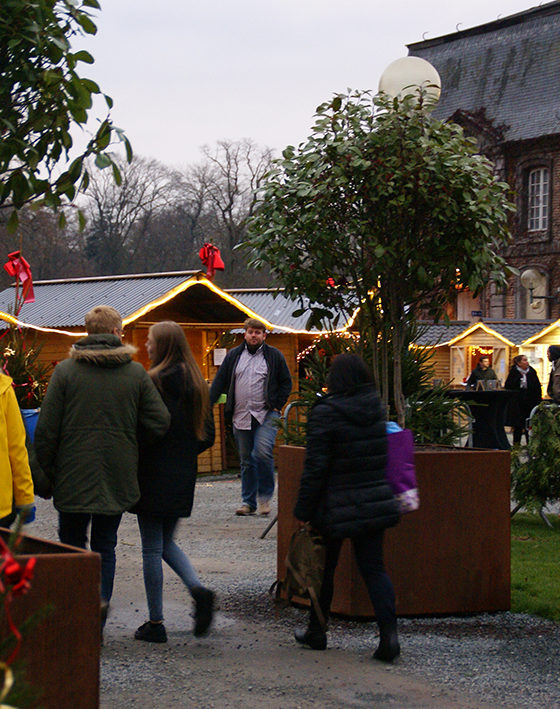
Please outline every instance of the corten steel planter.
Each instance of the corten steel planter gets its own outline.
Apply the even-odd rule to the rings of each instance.
[[[46,709],[60,709],[65,706],[74,709],[96,709],[99,705],[100,613],[100,558],[98,554],[61,544],[23,535],[15,558],[23,562],[31,556],[35,556],[37,560],[30,590],[26,595],[16,597],[12,603],[12,615],[17,626],[38,611],[50,606],[44,617],[24,634],[18,658],[25,662],[25,679],[32,687],[40,692],[37,705]],[[8,632],[5,622],[0,630],[4,635]],[[6,530],[0,531],[6,541],[8,534]]]
[[[420,499],[420,509],[404,516],[396,527],[386,531],[384,552],[386,566],[395,587],[398,615],[453,614],[505,610],[510,609],[510,454],[506,451],[420,447],[414,451]],[[290,538],[297,525],[292,513],[296,501],[305,453],[302,447],[280,446],[278,463],[278,522],[277,577],[282,580],[285,574],[285,560]],[[372,618],[374,613],[354,558],[350,542],[345,540],[335,576],[335,590],[331,611],[346,616]]]

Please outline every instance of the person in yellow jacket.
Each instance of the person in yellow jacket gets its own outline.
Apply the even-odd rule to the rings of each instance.
[[[23,421],[12,384],[12,379],[4,374],[0,374],[0,526],[7,527],[15,520],[16,512],[21,509],[25,510],[28,521],[30,512],[34,514],[34,489],[25,442],[26,436]]]

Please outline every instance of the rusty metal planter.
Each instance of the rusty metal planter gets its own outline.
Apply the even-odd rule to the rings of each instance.
[[[415,455],[421,509],[403,517],[399,524],[385,533],[385,563],[395,585],[398,615],[448,614],[506,610],[510,609],[510,455],[508,451],[421,447],[416,450]],[[277,576],[282,579],[285,573],[285,559],[290,538],[297,525],[292,513],[296,501],[305,453],[304,447],[282,446],[279,451],[278,466],[278,525]],[[374,613],[354,558],[350,543],[345,540],[335,577],[335,592],[331,609],[335,613],[348,616],[370,618]]]
[[[40,693],[38,705],[47,709],[70,707],[74,709],[96,709],[99,705],[100,615],[100,558],[98,554],[23,534],[16,558],[22,562],[34,555],[37,559],[31,588],[27,595],[16,598],[12,605],[13,617],[18,626],[26,619],[45,608],[51,607],[45,617],[24,636],[19,656],[25,663],[26,680]],[[0,534],[7,538],[7,531],[1,529]],[[6,633],[7,629],[4,623],[0,632]]]

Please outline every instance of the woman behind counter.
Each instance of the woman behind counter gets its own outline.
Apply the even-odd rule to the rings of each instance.
[[[140,435],[139,460],[139,479],[141,498],[132,511],[137,514],[142,543],[143,569],[149,614],[149,621],[140,626],[134,635],[136,639],[151,642],[167,642],[167,636],[163,621],[162,589],[163,585],[162,558],[180,578],[194,599],[195,607],[194,636],[201,636],[207,632],[212,621],[214,597],[213,592],[203,587],[187,556],[174,541],[174,534],[179,518],[191,516],[197,471],[197,456],[214,442],[214,429],[209,403],[209,390],[189,347],[182,328],[176,322],[164,321],[150,326],[146,347],[152,366],[149,372],[171,414],[171,426],[163,438],[153,440]]]
[[[513,426],[513,443],[518,445],[524,432],[528,443],[528,436],[526,428],[526,421],[531,411],[541,400],[541,384],[536,371],[529,363],[528,358],[524,355],[518,355],[514,358],[512,366],[505,383],[505,389],[520,391],[519,396],[512,399],[508,404],[506,415],[506,425]]]
[[[343,539],[347,537],[351,539],[360,572],[366,584],[380,631],[380,643],[373,657],[389,663],[400,654],[395,611],[395,597],[393,585],[383,565],[383,537],[385,528],[395,525],[399,519],[398,505],[385,478],[387,440],[385,419],[380,401],[372,382],[372,374],[362,359],[354,354],[341,354],[334,359],[327,376],[327,394],[315,404],[309,415],[305,464],[294,514],[301,524],[308,523],[323,534],[326,544],[326,559],[324,576],[318,602],[326,620],[333,595],[333,580]],[[327,645],[327,635],[312,606],[308,627],[295,632],[296,641],[317,650],[324,650]]]

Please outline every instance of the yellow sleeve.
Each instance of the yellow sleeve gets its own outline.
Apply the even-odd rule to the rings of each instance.
[[[11,386],[6,392],[6,419],[8,443],[8,452],[12,473],[14,501],[16,506],[20,506],[34,503],[34,489],[25,441],[26,436],[25,429],[15,394]]]

